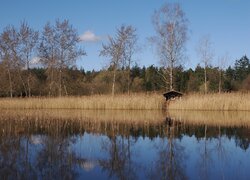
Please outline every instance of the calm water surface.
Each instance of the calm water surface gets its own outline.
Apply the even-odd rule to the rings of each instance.
[[[208,112],[178,112],[166,113],[151,111],[58,111],[0,111],[0,179],[156,179],[250,179],[250,114],[243,112],[214,113]]]

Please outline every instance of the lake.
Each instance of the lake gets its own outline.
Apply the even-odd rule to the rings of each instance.
[[[11,110],[0,110],[0,179],[250,179],[250,112],[218,112],[172,111],[167,113],[160,111],[93,111],[71,110],[27,110],[23,111]]]

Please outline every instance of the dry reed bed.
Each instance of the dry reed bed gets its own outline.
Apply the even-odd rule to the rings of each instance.
[[[164,100],[162,95],[152,94],[134,94],[132,95],[117,95],[113,97],[109,95],[95,95],[91,96],[73,97],[44,98],[6,98],[0,99],[0,109],[87,109],[85,110],[92,109],[101,109],[106,110],[104,109],[121,110],[154,110],[163,108]]]
[[[220,111],[250,111],[250,93],[224,93],[220,94],[206,94],[208,95],[200,94],[195,94],[187,95],[180,99],[181,100],[171,101],[169,104],[167,108],[170,110],[199,110]]]
[[[168,113],[168,117],[172,118],[172,119],[183,123],[189,125],[205,125],[219,127],[219,126],[226,127],[250,127],[250,112],[248,111],[190,111],[170,110]]]

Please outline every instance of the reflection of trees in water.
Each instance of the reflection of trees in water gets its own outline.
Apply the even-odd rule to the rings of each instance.
[[[109,178],[116,177],[114,178],[125,179],[137,179],[136,169],[137,167],[135,163],[134,161],[133,163],[132,156],[131,147],[133,144],[133,140],[130,139],[130,136],[126,138],[127,137],[119,136],[113,136],[107,141],[103,142],[103,150],[107,152],[109,156],[107,159],[100,160],[99,163],[103,170],[108,172],[109,176]]]
[[[19,118],[13,120],[7,119],[0,121],[0,177],[4,179],[34,179],[38,178],[49,179],[72,179],[77,177],[76,169],[82,167],[86,170],[91,170],[95,164],[100,165],[103,170],[108,173],[110,177],[122,179],[135,179],[140,178],[140,172],[145,170],[149,178],[156,179],[186,179],[185,170],[186,156],[188,156],[180,140],[183,135],[190,136],[195,136],[199,144],[199,161],[197,164],[200,175],[203,179],[209,178],[209,173],[213,165],[212,159],[217,152],[219,161],[224,161],[227,159],[226,155],[228,150],[224,146],[222,137],[234,140],[236,145],[247,151],[249,147],[249,143],[250,136],[249,129],[242,127],[218,127],[201,124],[189,124],[185,122],[167,118],[165,122],[150,124],[148,122],[137,124],[125,122],[118,122],[106,121],[98,122],[91,119],[84,121],[80,119],[71,119],[67,120],[61,119],[23,119]],[[83,134],[86,132],[104,135],[110,138],[103,143],[103,149],[108,155],[107,159],[95,160],[93,163],[84,157],[79,157],[71,151],[70,147],[74,142],[75,135]],[[134,150],[134,145],[139,137],[147,137],[152,141],[160,139],[155,147],[157,151],[157,158],[149,169],[144,167],[136,162],[136,156]],[[221,166],[221,178],[223,178],[223,166]],[[31,155],[36,151],[36,156]]]
[[[58,178],[63,179],[69,179],[74,178],[76,174],[74,170],[74,166],[70,159],[76,159],[75,154],[71,152],[69,148],[74,139],[70,138],[67,134],[62,135],[56,131],[57,127],[53,127],[50,135],[36,136],[38,135],[32,135],[34,131],[34,126],[27,123],[27,124],[23,121],[16,121],[8,120],[10,121],[1,122],[0,143],[0,177],[3,179],[35,179],[39,178],[46,179],[54,179]],[[37,131],[40,132],[42,126],[38,126]]]
[[[218,159],[220,163],[219,172],[220,179],[225,179],[225,175],[226,175],[224,171],[227,168],[225,168],[227,164],[228,156],[227,158],[228,154],[227,150],[223,141],[224,140],[222,134],[221,130],[221,126],[219,126],[218,131],[219,131],[217,139],[217,143],[215,144],[215,148],[214,150],[216,151]]]
[[[21,138],[20,136],[16,135],[9,135],[3,136],[3,134],[0,138],[0,177],[3,179],[33,179],[36,177],[35,174],[35,170],[32,165],[28,158],[28,152],[29,154],[27,147],[28,147],[26,143],[25,138]]]
[[[37,154],[36,161],[36,168],[38,169],[39,175],[42,179],[72,179],[76,178],[76,176],[74,160],[77,159],[75,154],[70,150],[70,143],[72,143],[73,139],[71,138],[63,138],[59,136],[46,136],[43,141],[43,147],[39,153]]]
[[[110,159],[106,161],[100,161],[101,166],[112,174],[122,179],[126,178],[135,179],[136,175],[135,166],[131,156],[131,147],[136,139],[141,136],[147,137],[150,134],[152,138],[159,134],[161,128],[159,124],[156,124],[152,126],[147,123],[138,125],[137,124],[104,122],[99,123],[95,121],[90,121],[53,119],[24,119],[20,120],[18,116],[16,119],[3,119],[0,123],[2,130],[0,133],[0,150],[1,155],[0,160],[1,166],[0,173],[5,175],[6,178],[13,178],[17,175],[26,179],[37,179],[35,178],[52,179],[58,178],[63,179],[71,179],[77,176],[76,171],[75,173],[76,166],[84,166],[84,168],[89,165],[87,159],[78,157],[70,151],[70,146],[75,139],[70,138],[85,132],[89,132],[107,135],[111,140],[106,150],[110,155]],[[118,139],[113,137],[123,134]],[[11,135],[16,133],[16,136],[10,136],[8,139],[8,135]],[[36,146],[40,146],[37,148],[33,148]]]
[[[250,135],[249,131],[250,127],[250,112],[246,111],[169,111],[168,116],[189,126],[189,131],[184,132],[192,137],[193,133],[196,137],[198,139],[202,138],[204,133],[203,127],[206,125],[209,130],[209,134],[207,134],[207,138],[217,138],[218,134],[217,127],[220,127],[221,135],[225,135],[228,139],[233,138],[235,141],[237,147],[238,145],[241,149],[246,150],[249,148],[250,140]]]
[[[133,119],[134,115],[126,119],[126,114],[131,114],[128,112],[123,112],[122,117],[118,116],[119,111],[115,111],[116,116],[109,117],[107,113],[98,113],[101,115],[105,115],[105,117],[99,117],[99,120],[90,117],[94,116],[96,118],[98,117],[94,111],[83,119],[78,110],[75,116],[73,115],[75,111],[69,113],[62,111],[57,112],[53,117],[53,111],[46,112],[34,111],[16,115],[13,111],[10,112],[6,111],[0,118],[0,126],[6,131],[18,131],[25,134],[48,134],[51,132],[55,132],[61,136],[78,135],[87,132],[102,134],[110,137],[114,132],[117,134],[124,136],[132,136],[133,138],[144,137],[148,137],[151,139],[158,137],[165,137],[164,133],[166,125],[170,125],[174,122],[178,122],[183,125],[176,133],[183,134],[190,136],[194,135],[198,139],[202,138],[204,133],[204,125],[207,123],[201,118],[204,118],[204,114],[198,113],[198,117],[195,116],[195,121],[186,121],[185,116],[175,117],[174,119],[169,116],[167,118],[172,120],[164,124],[164,120],[156,120],[152,117],[152,122],[148,116],[151,114],[147,111],[147,113],[140,112],[139,114],[145,114],[144,116],[140,115],[141,119],[137,117],[138,123]],[[221,135],[236,139],[238,146],[245,150],[249,147],[248,139],[250,139],[249,127],[239,126],[239,122],[234,125],[230,120],[230,123],[225,123],[225,125],[221,125]],[[209,130],[208,138],[217,138],[218,133],[217,129],[218,125],[215,125],[214,121],[208,120],[208,124],[207,127]],[[161,118],[161,115],[152,113],[154,115],[158,117],[155,119]],[[209,120],[210,113],[205,116]],[[231,114],[226,114],[226,119]],[[112,129],[115,123],[116,129]],[[119,121],[116,121],[115,118],[119,118]],[[148,118],[144,121],[145,116],[147,117]],[[3,132],[0,131],[0,137]],[[132,114],[136,114],[137,111],[132,113]],[[183,114],[188,117],[188,114]],[[40,116],[36,116],[37,113]],[[237,117],[242,117],[238,115]],[[189,118],[194,118],[193,116]]]
[[[185,149],[180,143],[180,134],[179,129],[180,124],[177,122],[172,122],[172,120],[167,118],[166,120],[165,137],[160,140],[159,144],[156,145],[158,159],[153,163],[153,167],[150,171],[149,176],[150,179],[187,179],[184,169],[185,169],[186,156]]]
[[[203,126],[199,126],[200,129],[199,132],[203,131],[203,137],[199,136],[199,138],[196,137],[198,141],[198,147],[199,156],[197,162],[197,169],[201,179],[212,179],[216,177],[217,179],[240,178],[236,176],[230,176],[232,172],[227,171],[232,167],[235,172],[238,167],[233,164],[238,162],[233,161],[231,157],[236,155],[234,154],[239,152],[238,151],[234,152],[232,148],[227,148],[228,141],[234,140],[237,147],[237,141],[239,136],[240,143],[243,143],[243,144],[239,144],[240,148],[244,150],[244,143],[246,141],[245,147],[247,150],[249,143],[247,140],[247,133],[243,131],[250,132],[246,128],[240,129],[242,128],[222,128],[221,126],[217,127],[209,127],[206,125]]]
[[[216,128],[214,127],[210,127],[210,129],[207,125],[203,125],[200,129],[204,132],[202,137],[197,138],[199,144],[198,153],[199,151],[199,156],[197,164],[198,169],[199,173],[201,179],[211,179],[215,177],[219,179],[227,179],[228,175],[227,168],[228,170],[228,165],[231,163],[227,161],[229,160],[231,155],[230,149],[226,148],[227,141],[224,138],[227,136],[223,135],[223,130],[224,132],[228,129],[222,128],[220,126]],[[212,135],[217,133],[217,136]]]
[[[250,139],[247,139],[243,138],[243,139],[236,137],[235,142],[236,140],[236,146],[238,146],[242,149],[246,151],[249,147]]]
[[[207,142],[211,140],[207,137],[207,125],[205,125],[204,128],[204,137],[200,139],[200,143],[201,145],[199,151],[197,151],[201,154],[199,154],[200,158],[198,160],[198,168],[201,179],[209,179],[209,171],[212,164],[212,155],[211,157],[212,150],[210,146],[209,147],[210,143],[211,142]]]
[[[235,140],[236,146],[238,146],[245,151],[249,148],[250,140],[250,131],[248,129],[240,128],[241,129],[235,136]],[[245,135],[247,134],[248,136]]]
[[[229,139],[233,139],[235,142],[236,146],[239,146],[241,149],[246,150],[249,148],[250,142],[250,133],[249,128],[241,127],[223,127],[219,126],[219,131],[217,126],[209,126],[205,124],[203,125],[184,124],[185,128],[180,129],[179,133],[190,137],[195,136],[195,139],[196,137],[197,141],[204,140],[205,126],[206,128],[206,138],[209,139],[219,139],[219,137],[225,137]]]

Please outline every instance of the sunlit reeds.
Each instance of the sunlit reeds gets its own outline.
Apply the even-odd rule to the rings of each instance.
[[[134,94],[130,95],[117,95],[113,97],[110,95],[96,95],[90,96],[74,97],[40,98],[4,98],[0,99],[0,109],[87,109],[85,110],[92,109],[100,109],[104,110],[108,109],[113,110],[151,110],[162,109],[164,106],[164,99],[162,95],[156,94]]]
[[[169,103],[167,108],[171,110],[206,110],[211,111],[209,110],[216,111],[250,111],[250,93],[224,93],[220,94],[216,93],[218,94],[206,94],[208,95],[200,94],[193,94],[184,96],[180,99],[178,100],[172,101]]]

